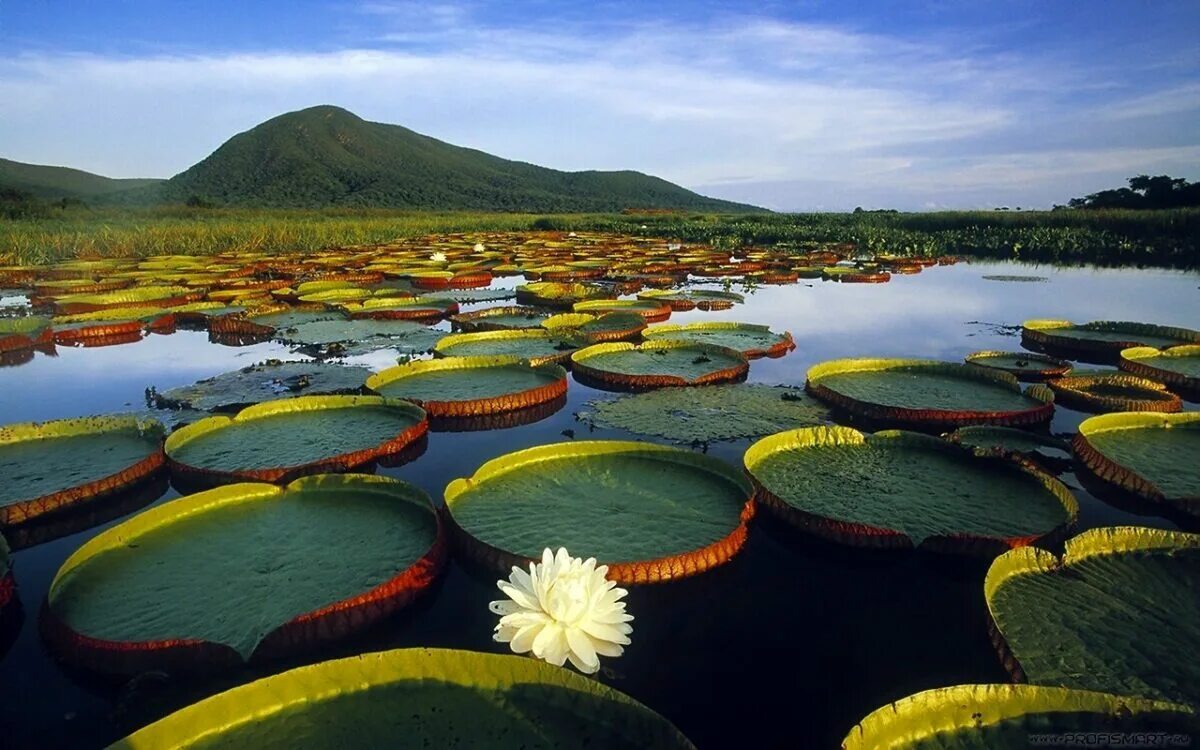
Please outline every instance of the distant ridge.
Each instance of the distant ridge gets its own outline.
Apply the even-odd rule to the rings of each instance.
[[[10,188],[29,193],[39,198],[56,200],[64,198],[88,201],[122,201],[129,194],[143,194],[146,188],[163,183],[161,179],[114,179],[75,169],[64,167],[29,164],[0,158],[0,188]],[[143,200],[145,195],[138,195]]]
[[[546,212],[609,212],[633,207],[739,212],[761,210],[747,205],[705,197],[661,179],[632,171],[600,172],[564,172],[496,157],[481,151],[452,145],[399,126],[365,121],[349,111],[333,106],[319,106],[278,116],[228,140],[208,157],[163,185],[163,198],[175,202],[195,197],[218,204],[289,207],[344,206]]]

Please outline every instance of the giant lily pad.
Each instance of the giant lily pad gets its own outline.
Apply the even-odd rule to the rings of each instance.
[[[452,316],[450,320],[454,328],[469,332],[478,331],[536,328],[551,315],[544,310],[536,307],[506,306],[483,309]]]
[[[512,453],[485,463],[471,478],[452,481],[445,490],[446,507],[454,521],[456,537],[465,551],[478,560],[501,571],[539,557],[543,548],[565,547],[577,556],[592,557],[609,566],[609,579],[629,583],[655,582],[696,574],[727,561],[741,549],[753,510],[751,486],[739,472],[721,461],[689,451],[646,443],[615,441],[582,441],[541,446]]]
[[[1161,350],[1150,347],[1134,347],[1122,350],[1120,354],[1119,367],[1135,375],[1165,384],[1190,400],[1200,400],[1200,345],[1184,345]]]
[[[49,319],[38,316],[24,316],[12,318],[0,318],[0,354],[29,349],[40,344],[47,344],[52,342],[52,332]]]
[[[760,488],[759,498],[777,516],[815,535],[855,546],[887,548],[925,547],[936,551],[993,554],[1000,549],[1034,543],[1074,522],[1078,506],[1066,486],[1030,465],[980,455],[942,440],[917,433],[891,430],[868,435],[846,427],[809,427],[773,435],[757,442],[746,451],[743,463]]]
[[[279,333],[280,340],[287,343],[316,349],[333,356],[350,356],[385,349],[396,349],[403,352],[423,352],[431,350],[445,333],[412,321],[400,320],[340,320],[320,320],[300,324]]]
[[[744,296],[736,293],[710,290],[692,289],[688,290],[655,290],[639,293],[638,299],[668,302],[674,311],[686,311],[697,307],[702,310],[721,310],[730,308],[735,304],[744,302]]]
[[[155,403],[162,408],[186,408],[207,411],[226,410],[299,395],[322,395],[352,393],[361,390],[363,381],[370,373],[369,368],[310,361],[286,362],[271,360],[198,381],[193,384],[155,393]]]
[[[42,632],[58,653],[74,663],[105,672],[134,673],[150,669],[203,669],[273,656],[351,634],[397,610],[432,583],[446,556],[439,523],[426,494],[405,482],[368,475],[309,476],[283,487],[252,483],[232,485],[180,498],[143,512],[89,540],[65,561],[48,589]]]
[[[516,287],[516,295],[518,303],[524,305],[536,305],[569,309],[578,301],[607,298],[615,296],[606,287],[594,284],[580,283],[536,282]]]
[[[608,342],[629,340],[635,338],[647,328],[645,319],[636,313],[622,312],[613,312],[597,316],[586,313],[564,313],[546,318],[540,325],[558,335],[567,336],[590,344]]]
[[[1078,375],[1054,379],[1048,382],[1049,387],[1054,391],[1057,403],[1072,409],[1093,412],[1137,411],[1176,412],[1183,410],[1180,398],[1155,381],[1129,375],[1113,374]]]
[[[985,350],[966,355],[965,361],[970,364],[1008,372],[1023,381],[1041,381],[1049,378],[1062,376],[1071,372],[1072,366],[1069,362],[1045,355],[1023,352],[1009,352]]]
[[[441,297],[377,297],[341,306],[354,319],[435,321],[447,316],[454,315],[459,312],[458,304],[452,299]]]
[[[1065,688],[1018,684],[964,685],[920,692],[879,708],[852,729],[842,742],[842,750],[970,750],[978,748],[993,750],[1028,750],[1033,735],[1049,737],[1101,736],[1143,732],[1191,732],[1200,727],[1194,708],[1179,703]]]
[[[476,356],[411,362],[376,373],[367,379],[366,387],[386,397],[406,399],[422,405],[432,417],[473,417],[533,407],[560,398],[567,390],[566,370],[555,364],[532,365],[514,356]]]
[[[1016,454],[1032,459],[1045,466],[1049,463],[1068,461],[1071,456],[1069,444],[1051,436],[1013,428],[982,425],[963,427],[949,434],[947,438],[960,444],[979,451],[1003,454]]]
[[[682,340],[724,347],[740,351],[748,357],[779,357],[794,349],[795,345],[790,332],[775,333],[766,326],[745,323],[704,321],[679,325],[658,325],[647,328],[642,335],[648,340]]]
[[[636,299],[638,300],[589,300],[576,303],[573,307],[573,312],[597,315],[597,316],[616,312],[631,313],[639,315],[648,323],[665,321],[670,317],[672,310],[669,304],[659,301]]]
[[[985,594],[1006,665],[1014,674],[1032,683],[1147,697],[1200,705],[1200,661],[1184,657],[1200,650],[1200,535],[1133,527],[1091,529],[1067,541],[1063,558],[1033,547],[1014,550],[994,560],[985,580]]]
[[[1196,461],[1200,453],[1200,412],[1188,412],[1179,414],[1117,413],[1092,417],[1082,423],[1072,445],[1077,460],[1099,479],[1152,503],[1164,503],[1200,516],[1200,464]]]
[[[579,348],[579,344],[543,329],[508,330],[453,334],[441,339],[434,350],[435,356],[446,357],[477,356],[514,356],[534,364],[554,363],[561,364],[569,361],[571,354]]]
[[[176,712],[113,745],[112,750],[133,750],[151,747],[282,750],[305,748],[501,748],[591,747],[618,750],[686,750],[693,747],[666,719],[629,697],[601,683],[541,661],[514,656],[441,649],[406,649],[364,654],[302,667],[234,688]]]
[[[245,408],[234,417],[218,416],[207,418],[178,429],[166,439],[165,449],[173,474],[192,479],[227,481],[248,480],[278,482],[306,474],[353,470],[386,455],[396,454],[426,434],[429,426],[424,411],[410,403],[373,396],[307,396],[267,402]]]
[[[622,342],[599,344],[582,349],[572,355],[573,370],[576,378],[594,387],[624,390],[640,390],[663,387],[708,385],[739,380],[745,377],[749,367],[745,356],[739,351],[723,347],[675,340],[651,342],[639,345]]]
[[[809,393],[852,414],[879,421],[924,427],[943,427],[973,424],[1023,425],[1047,422],[1053,414],[1053,397],[1048,389],[1040,385],[1031,386],[1024,394],[1013,375],[967,365],[917,359],[844,359],[825,362],[808,369],[806,388]]]
[[[1200,331],[1183,328],[1133,322],[1097,321],[1079,325],[1063,320],[1029,320],[1022,323],[1022,336],[1024,341],[1050,349],[1059,349],[1069,352],[1096,355],[1115,358],[1122,349],[1139,346],[1162,348],[1184,344],[1200,344]]]
[[[155,421],[119,416],[98,416],[45,422],[12,424],[0,427],[0,474],[4,479],[0,489],[0,525],[24,522],[42,515],[119,491],[151,475],[163,465],[163,427]]]
[[[583,415],[596,424],[648,435],[655,435],[679,442],[695,443],[760,437],[792,428],[830,423],[832,419],[828,408],[799,389],[752,384],[726,384],[687,389],[661,389],[591,403],[592,411]]]

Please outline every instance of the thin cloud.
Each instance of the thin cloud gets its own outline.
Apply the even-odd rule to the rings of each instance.
[[[984,44],[909,40],[842,27],[757,18],[724,18],[717,24],[611,23],[595,34],[572,22],[548,24],[549,30],[484,25],[467,5],[372,2],[357,6],[359,46],[332,52],[280,51],[128,57],[42,53],[0,59],[0,137],[10,158],[75,166],[117,176],[169,176],[201,158],[229,136],[281,112],[322,103],[339,104],[371,120],[398,123],[441,139],[512,158],[564,169],[637,169],[715,194],[785,209],[806,208],[829,199],[831,185],[852,207],[855,193],[891,195],[890,205],[953,204],[957,194],[1025,186],[1033,197],[1064,189],[1064,176],[1097,176],[1147,163],[1193,170],[1200,162],[1195,148],[1177,143],[1133,150],[1086,142],[1087,122],[1110,89],[1083,65],[988,50]],[[1190,84],[1153,91],[1110,110],[1132,118],[1190,111],[1200,89]],[[1080,128],[1078,152],[1042,151],[1028,140],[1028,123],[1041,120]],[[984,159],[971,156],[980,139],[1006,145]],[[1081,91],[1092,97],[1086,107],[1075,102]],[[939,156],[923,155],[923,146],[938,146]]]

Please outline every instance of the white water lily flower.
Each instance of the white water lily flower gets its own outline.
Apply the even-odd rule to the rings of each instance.
[[[443,252],[438,252],[434,252],[430,257],[430,261],[441,262],[447,262],[447,255]]]
[[[482,252],[485,250],[485,246],[481,243],[476,243],[473,248],[474,252]]]
[[[591,674],[599,670],[599,656],[617,657],[623,653],[623,646],[629,644],[633,617],[625,612],[625,602],[619,601],[629,593],[605,578],[608,566],[597,566],[595,558],[572,558],[564,547],[554,553],[546,547],[540,564],[531,562],[528,572],[514,566],[508,581],[497,581],[498,587],[509,599],[490,602],[489,609],[502,617],[495,629],[494,640],[509,644],[514,654],[532,652],[535,656],[559,667],[567,660],[581,672]]]

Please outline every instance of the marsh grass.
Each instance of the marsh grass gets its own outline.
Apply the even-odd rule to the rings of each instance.
[[[897,214],[858,213],[723,215],[688,213],[654,214],[576,214],[544,215],[511,213],[405,212],[382,209],[332,209],[308,210],[170,207],[142,208],[93,208],[75,206],[54,210],[49,218],[0,221],[0,263],[45,263],[74,258],[113,257],[253,251],[275,254],[381,242],[434,233],[549,230],[606,231],[666,237],[730,248],[758,245],[792,247],[800,250],[831,242],[854,243],[860,252],[911,255],[957,254],[1006,259],[1116,265],[1147,265],[1192,268],[1200,266],[1200,209],[1149,211],[1111,210],[1077,210],[1042,212],[1004,212],[994,211]]]

